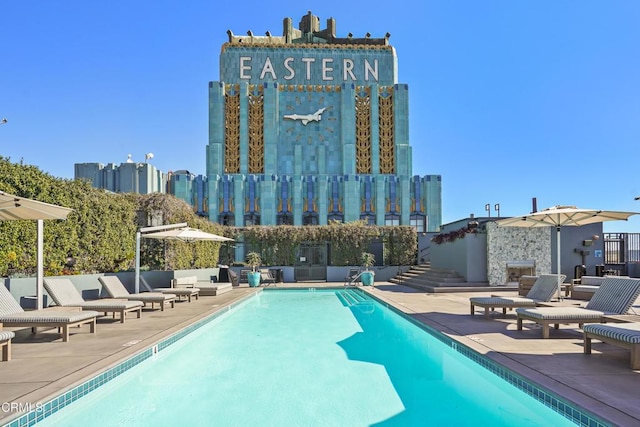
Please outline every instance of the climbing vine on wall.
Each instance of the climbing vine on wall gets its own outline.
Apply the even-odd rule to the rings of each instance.
[[[478,232],[477,227],[462,227],[460,229],[445,233],[438,234],[432,237],[430,240],[436,244],[441,244],[447,242],[452,242],[458,239],[462,239],[468,234],[475,234]]]

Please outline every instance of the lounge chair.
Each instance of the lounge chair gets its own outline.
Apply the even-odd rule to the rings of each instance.
[[[79,307],[83,310],[93,310],[105,313],[113,313],[114,319],[117,312],[120,314],[120,322],[125,323],[126,313],[131,312],[137,313],[137,317],[140,318],[143,304],[141,301],[131,301],[120,299],[102,299],[86,301],[83,299],[80,293],[69,279],[56,279],[44,278],[44,286],[49,295],[58,306],[67,307]]]
[[[522,307],[536,307],[539,302],[545,302],[550,301],[557,292],[558,286],[558,274],[549,274],[539,276],[525,297],[520,297],[516,296],[512,297],[505,296],[505,297],[496,296],[488,297],[474,297],[470,298],[470,307],[471,315],[474,315],[476,306],[484,308],[484,317],[488,319],[491,311],[495,308],[501,308],[504,316],[508,308],[510,309]],[[562,283],[567,275],[560,275],[560,282]]]
[[[520,308],[516,309],[517,319],[517,329],[522,330],[523,320],[529,320],[542,325],[542,338],[549,338],[549,325],[554,324],[557,330],[560,323],[565,324],[578,323],[580,327],[586,323],[603,323],[606,315],[622,315],[627,313],[640,294],[640,279],[612,277],[606,278],[585,307],[554,307]]]
[[[357,281],[359,280],[361,272],[361,269],[357,268],[351,268],[348,273],[344,280],[344,285],[342,286],[353,286],[357,285]]]
[[[28,327],[32,328],[32,333],[37,333],[37,327],[55,327],[62,336],[64,342],[69,341],[69,328],[73,326],[80,326],[86,324],[90,324],[90,333],[95,333],[96,327],[96,317],[100,314],[95,311],[82,311],[79,309],[71,309],[67,310],[61,309],[44,309],[25,312],[6,287],[0,284],[0,322],[6,327]]]
[[[156,292],[151,292],[131,294],[125,287],[117,276],[102,276],[98,278],[104,289],[111,298],[132,300],[133,301],[142,301],[145,307],[147,303],[150,303],[152,310],[157,302],[162,312],[164,310],[165,303],[170,303],[171,307],[174,308],[176,299],[178,298],[176,294]]]
[[[200,294],[200,289],[192,286],[185,286],[165,288],[152,288],[141,275],[140,277],[140,282],[145,289],[150,292],[156,292],[176,295],[178,297],[178,301],[180,301],[184,298],[191,302],[191,298],[193,297],[197,300]]]
[[[630,323],[623,323],[614,325],[608,324],[588,324],[583,326],[584,348],[584,354],[591,354],[592,339],[595,339],[628,349],[630,350],[630,367],[634,370],[640,370],[640,322],[634,322]]]
[[[11,341],[15,336],[14,332],[8,331],[3,331],[2,329],[3,327],[1,322],[0,325],[0,347],[2,347],[2,352],[1,361],[9,361],[11,358]]]
[[[171,280],[171,289],[184,290],[184,288],[199,291],[195,296],[197,300],[198,294],[201,296],[216,296],[233,290],[233,286],[231,282],[223,282],[199,281],[197,276],[184,276],[182,277],[176,277]]]
[[[274,277],[269,269],[260,269],[261,283],[261,285],[266,286],[272,285],[276,286],[276,282]]]

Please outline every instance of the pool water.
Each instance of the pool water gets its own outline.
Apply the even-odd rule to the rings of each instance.
[[[91,420],[102,426],[131,425],[238,426],[479,426],[552,426],[575,425],[567,419],[459,353],[421,328],[356,290],[321,290],[315,291],[265,290],[183,338],[92,392],[43,420],[39,425],[85,426]]]

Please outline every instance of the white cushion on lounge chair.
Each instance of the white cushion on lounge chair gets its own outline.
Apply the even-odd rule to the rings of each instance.
[[[512,297],[506,296],[495,296],[491,297],[473,297],[469,300],[476,305],[480,306],[501,307],[524,307],[528,306],[535,307],[538,303],[534,300],[529,298],[516,296]]]
[[[175,301],[178,296],[174,293],[151,292],[132,294],[128,291],[117,276],[102,276],[98,278],[103,287],[111,298],[121,298],[136,301],[142,301],[144,304],[149,303],[153,306],[157,302],[163,312],[164,309],[164,303],[169,302],[172,308],[175,306]]]
[[[147,291],[153,292],[157,292],[177,295],[180,300],[184,297],[190,302],[192,297],[199,299],[200,289],[192,286],[186,287],[157,288],[152,288],[141,275],[140,278],[140,283],[144,286]]]
[[[101,314],[96,311],[87,311],[83,310],[71,311],[50,311],[46,310],[36,310],[10,314],[0,315],[0,323],[2,323],[8,327],[16,326],[15,323],[49,323],[53,324],[66,323],[72,323],[92,318]]]
[[[571,323],[581,323],[581,321],[595,319],[599,319],[606,314],[605,312],[578,307],[538,307],[536,308],[529,308],[517,309],[516,312],[520,314],[526,313],[527,318],[544,320],[545,319],[550,319],[562,321],[565,320],[576,320]]]
[[[9,340],[15,337],[15,333],[11,331],[0,331],[0,341],[4,341]]]
[[[596,322],[601,323],[605,314],[626,314],[640,294],[640,279],[615,277],[611,276],[605,279],[585,308],[575,307],[556,307],[522,308],[516,309],[518,319],[517,328],[521,331],[523,319],[531,320],[542,325],[543,338],[548,338],[548,328],[550,324],[571,323],[583,323]]]
[[[485,307],[485,318],[489,317],[489,309],[498,307],[503,309],[503,314],[506,314],[506,308],[529,307],[533,307],[537,306],[539,302],[545,302],[550,300],[557,293],[558,287],[558,275],[554,274],[540,275],[536,280],[534,284],[525,297],[470,297],[471,315],[475,315],[475,306]],[[562,283],[567,275],[560,275],[560,283]]]
[[[69,279],[58,279],[44,278],[44,286],[48,293],[57,305],[64,307],[79,307],[83,310],[87,309],[100,311],[106,313],[110,312],[114,313],[120,313],[120,322],[124,323],[127,312],[136,312],[138,318],[140,318],[143,304],[141,301],[131,301],[119,299],[105,299],[86,301],[83,299],[80,293]]]
[[[197,288],[200,289],[200,294],[204,296],[216,296],[233,290],[232,283],[228,282],[197,282]]]
[[[610,324],[592,324],[584,325],[583,331],[591,335],[602,337],[634,344],[640,344],[640,322],[634,322],[630,323],[619,323],[614,325]]]
[[[228,282],[212,282],[198,281],[197,276],[184,276],[171,279],[171,289],[182,290],[184,293],[184,289],[198,289],[200,295],[207,296],[216,296],[228,292],[232,290],[232,283]]]
[[[596,339],[618,346],[630,349],[630,368],[636,370],[640,369],[640,322],[634,322],[632,323],[624,323],[612,325],[610,324],[588,324],[583,327],[584,347],[584,354],[591,354],[591,340]]]
[[[9,327],[31,327],[34,332],[34,328],[40,326],[48,326],[62,328],[63,341],[69,341],[69,326],[79,326],[85,324],[90,324],[91,333],[95,332],[96,317],[100,314],[96,311],[62,310],[51,311],[46,309],[29,311],[25,312],[5,286],[0,285],[0,322]]]

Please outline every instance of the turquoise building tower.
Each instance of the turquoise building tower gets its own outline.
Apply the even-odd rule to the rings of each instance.
[[[441,179],[439,175],[416,176],[412,175],[412,151],[409,142],[409,87],[397,82],[398,63],[395,50],[389,43],[389,33],[382,38],[336,37],[335,19],[327,19],[326,29],[320,29],[319,18],[308,12],[295,29],[290,18],[283,19],[283,36],[235,35],[228,30],[228,42],[223,44],[220,56],[220,81],[209,82],[209,141],[206,151],[206,210],[210,220],[225,225],[324,225],[333,220],[344,222],[363,220],[376,225],[412,225],[420,232],[435,231],[441,226]]]

